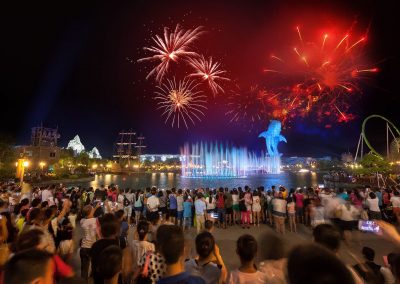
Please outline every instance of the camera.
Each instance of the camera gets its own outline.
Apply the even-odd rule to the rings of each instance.
[[[218,219],[218,213],[213,212],[209,215],[211,215],[211,218],[216,219]]]
[[[380,231],[380,227],[379,226],[376,222],[368,220],[359,220],[358,227],[360,231],[366,232],[370,232],[377,233]]]

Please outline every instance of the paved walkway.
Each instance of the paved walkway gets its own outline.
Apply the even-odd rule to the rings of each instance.
[[[236,249],[236,240],[243,234],[252,234],[259,242],[259,251],[266,247],[260,239],[265,233],[274,233],[274,230],[269,226],[264,224],[259,227],[252,227],[249,229],[243,229],[239,226],[228,227],[228,229],[221,229],[215,228],[213,234],[220,249],[221,254],[229,270],[237,268],[240,263],[235,251]],[[340,258],[344,260],[347,264],[353,265],[357,261],[350,255],[352,254],[362,260],[361,253],[362,246],[368,246],[372,248],[376,251],[376,257],[375,259],[378,264],[383,264],[383,256],[391,252],[400,252],[393,244],[372,233],[363,233],[358,231],[354,233],[356,238],[348,246],[343,243],[340,252]],[[295,245],[312,241],[312,233],[311,228],[302,225],[298,225],[298,233],[287,232],[285,236],[282,236],[287,252]],[[72,259],[71,264],[74,268],[78,277],[74,279],[74,283],[84,283],[79,281],[80,269],[80,259],[77,252]],[[191,255],[195,253],[194,240],[197,232],[193,229],[186,234],[186,238],[192,241]],[[78,227],[77,230],[76,239],[79,240],[81,231]],[[131,228],[130,237],[132,236],[133,227]]]

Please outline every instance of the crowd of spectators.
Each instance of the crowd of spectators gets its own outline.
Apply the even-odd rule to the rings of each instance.
[[[385,235],[395,246],[400,246],[400,237],[392,223],[399,222],[400,210],[399,188],[361,188],[349,190],[340,189],[336,190],[307,188],[289,189],[272,187],[267,189],[260,187],[254,190],[248,187],[231,189],[223,188],[175,189],[163,190],[153,187],[142,190],[120,189],[116,185],[102,186],[95,190],[77,187],[69,188],[59,185],[33,188],[23,192],[17,184],[5,183],[1,185],[0,206],[0,283],[12,284],[41,283],[192,283],[400,283],[400,254],[394,251],[386,256],[383,267],[376,263],[374,248],[363,246],[361,253],[364,259],[355,258],[355,266],[344,263],[338,254],[343,239],[348,246],[357,235],[363,221],[374,221],[368,223],[373,231],[379,225],[377,233]],[[214,229],[227,230],[235,226],[240,226],[244,232],[237,238],[235,250],[240,266],[228,270],[215,238]],[[282,235],[286,233],[286,227],[296,234],[298,225],[311,227],[314,239],[285,251]],[[252,226],[259,230],[264,226],[274,226],[276,233],[263,235],[261,239],[256,239],[248,229]],[[80,258],[80,273],[71,268],[71,261],[78,250]],[[187,237],[191,232],[196,234],[194,241],[195,253],[190,253],[190,241]],[[382,237],[381,242],[390,242]]]

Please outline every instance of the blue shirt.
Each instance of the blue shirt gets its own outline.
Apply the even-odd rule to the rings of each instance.
[[[348,197],[347,193],[343,192],[339,194],[338,193],[337,197],[343,199],[343,200],[347,200],[348,198]]]
[[[204,211],[206,210],[206,204],[203,200],[199,199],[197,199],[194,204],[195,208],[195,211],[196,215],[204,215]]]
[[[378,206],[380,206],[381,207],[383,203],[382,202],[382,192],[380,191],[376,191],[375,193],[379,201],[378,202]]]
[[[175,210],[173,209],[177,209],[177,200],[175,194],[170,194],[169,197],[169,208]]]
[[[173,276],[161,278],[157,283],[160,284],[174,284],[178,283],[193,284],[206,284],[206,282],[201,278],[197,276],[193,276],[186,272],[184,272]]]
[[[184,218],[188,218],[192,217],[192,202],[186,201],[183,204],[184,210],[183,214]]]

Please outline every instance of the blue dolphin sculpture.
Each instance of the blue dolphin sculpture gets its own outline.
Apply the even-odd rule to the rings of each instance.
[[[281,135],[280,136],[281,128],[281,122],[277,120],[271,120],[267,130],[259,134],[258,138],[265,138],[267,151],[268,151],[269,156],[279,156],[281,155],[278,150],[278,146],[279,142],[283,141],[283,142],[287,143],[287,141],[285,137]]]

